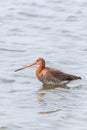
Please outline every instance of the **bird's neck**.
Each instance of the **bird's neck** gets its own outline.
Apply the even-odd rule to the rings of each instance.
[[[40,73],[45,67],[44,65],[39,65],[36,69],[36,76],[38,77]]]

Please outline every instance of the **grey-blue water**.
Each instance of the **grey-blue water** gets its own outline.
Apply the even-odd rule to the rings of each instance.
[[[0,3],[0,130],[87,130],[87,1],[85,0],[6,0],[1,0]],[[39,57],[43,57],[46,61],[46,65],[60,70],[69,73],[77,75],[82,77],[82,80],[77,80],[70,83],[68,85],[71,89],[63,88],[47,89],[42,89],[42,84],[37,79],[35,75],[35,66],[28,69],[15,73],[14,70],[19,68],[27,64],[31,63]]]

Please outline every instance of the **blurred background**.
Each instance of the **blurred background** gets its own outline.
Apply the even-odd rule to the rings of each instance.
[[[0,3],[0,65],[0,130],[50,130],[56,129],[61,130],[74,130],[72,129],[81,130],[87,130],[87,1],[85,0],[23,0],[16,0],[18,1],[10,0],[1,0]],[[46,65],[60,70],[69,73],[77,75],[82,77],[82,80],[74,81],[69,84],[70,89],[59,88],[44,90],[41,89],[42,85],[37,79],[35,75],[35,66],[28,69],[15,73],[14,70],[32,62],[39,57],[43,57],[46,61]]]

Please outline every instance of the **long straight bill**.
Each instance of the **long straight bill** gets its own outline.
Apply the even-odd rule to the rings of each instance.
[[[16,70],[14,71],[16,72],[27,68],[32,66],[36,64],[36,62],[33,63],[23,67]]]

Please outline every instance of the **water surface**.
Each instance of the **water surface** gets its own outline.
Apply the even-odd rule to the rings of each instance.
[[[63,0],[43,0],[45,1],[37,0],[16,0],[18,1],[10,0],[1,0],[0,5],[0,62],[0,123],[0,129],[3,130],[50,130],[56,129],[61,130],[87,130],[87,68],[87,14],[87,0],[69,0],[71,1]],[[60,70],[65,72],[74,74],[82,77],[82,80],[74,81],[67,85],[70,87],[68,88],[42,89],[42,84],[36,79],[35,72],[35,67],[30,68],[16,73],[15,74],[14,70],[27,64],[32,62],[39,57],[43,57],[46,61],[47,66],[53,67]]]

